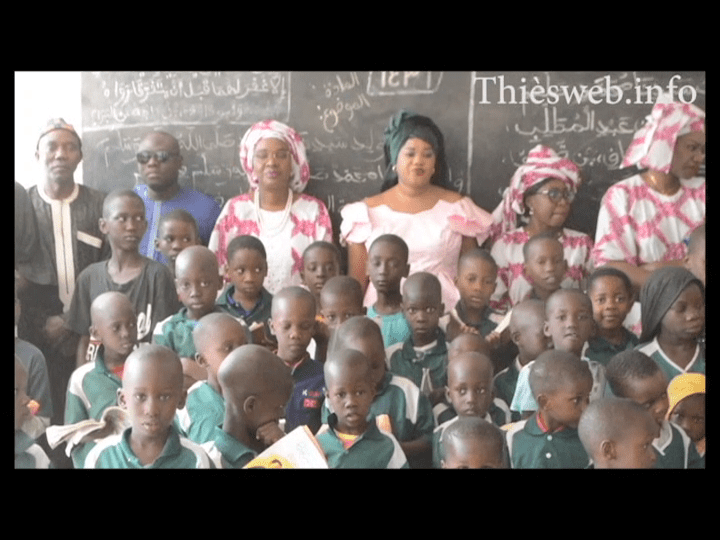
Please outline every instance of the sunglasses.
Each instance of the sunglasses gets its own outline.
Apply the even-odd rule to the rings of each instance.
[[[152,152],[148,151],[144,151],[140,152],[136,155],[137,161],[141,164],[146,164],[154,157],[158,162],[163,163],[167,161],[172,157],[179,155],[175,153],[164,151]]]
[[[540,191],[536,193],[545,195],[549,198],[551,202],[556,203],[563,199],[570,203],[574,200],[575,196],[575,192],[570,190],[564,190],[556,188]]]

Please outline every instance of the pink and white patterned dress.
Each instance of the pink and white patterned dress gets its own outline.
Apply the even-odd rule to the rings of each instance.
[[[498,278],[496,290],[491,299],[491,307],[499,311],[505,311],[520,301],[526,298],[532,289],[532,285],[523,273],[524,260],[523,247],[530,237],[523,227],[502,234],[491,247],[491,253],[498,266]],[[580,288],[584,278],[592,272],[591,253],[593,241],[587,234],[571,229],[563,228],[559,240],[563,246],[564,254],[568,267],[565,277],[561,284],[561,288]]]
[[[302,255],[306,247],[317,240],[332,241],[332,225],[328,211],[323,202],[316,198],[305,194],[299,194],[290,207],[287,215],[282,212],[269,212],[258,210],[252,193],[247,193],[229,200],[222,209],[212,233],[208,246],[215,253],[221,266],[227,263],[227,246],[234,237],[241,235],[251,235],[259,238],[263,243],[267,252],[268,274],[265,281],[265,287],[272,295],[285,286],[301,285]],[[265,223],[266,227],[261,227],[261,222]]]
[[[441,282],[445,311],[451,311],[459,300],[459,294],[454,283],[463,236],[474,237],[480,246],[488,236],[492,218],[490,214],[476,205],[466,196],[455,202],[438,201],[431,209],[414,214],[396,211],[385,205],[370,207],[363,201],[348,204],[341,209],[340,241],[344,244],[349,243],[364,244],[367,250],[378,236],[385,234],[394,234],[404,239],[409,249],[410,273],[425,271],[435,274]],[[365,296],[365,306],[373,306],[378,296],[371,282]]]
[[[623,261],[636,266],[652,262],[660,262],[683,258],[686,254],[685,239],[691,231],[703,223],[706,213],[706,187],[705,178],[694,178],[681,181],[681,187],[677,193],[669,196],[658,193],[648,186],[639,174],[610,186],[603,198],[598,216],[595,245],[592,256],[595,265],[600,266],[615,260]]]

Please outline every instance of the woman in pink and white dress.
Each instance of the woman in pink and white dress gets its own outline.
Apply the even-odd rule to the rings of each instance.
[[[571,205],[581,181],[579,167],[569,159],[560,157],[552,148],[537,144],[529,153],[524,163],[517,169],[503,195],[503,199],[493,213],[494,223],[492,231],[493,244],[490,252],[498,265],[498,283],[490,304],[496,310],[505,311],[528,296],[532,290],[532,285],[524,273],[523,247],[530,238],[540,233],[552,233],[562,243],[567,269],[560,286],[578,288],[592,270],[591,259],[592,239],[585,233],[564,227],[571,210]]]
[[[639,291],[649,275],[658,268],[670,265],[681,266],[687,251],[685,241],[691,232],[705,221],[706,195],[705,178],[697,176],[705,157],[705,113],[695,105],[669,102],[661,99],[653,108],[644,126],[637,131],[625,155],[622,167],[637,166],[642,172],[609,187],[602,200],[597,223],[595,245],[592,255],[596,266],[612,265],[625,272]]]
[[[289,126],[273,120],[267,120],[255,124],[245,134],[240,145],[240,159],[251,188],[249,192],[233,198],[226,203],[219,216],[207,246],[216,253],[221,269],[227,265],[227,246],[235,236],[250,235],[258,237],[266,247],[268,268],[265,287],[272,295],[283,287],[301,284],[302,254],[306,247],[318,240],[332,241],[332,225],[326,206],[318,199],[302,193],[310,178],[310,170],[302,137]]]
[[[365,306],[372,306],[378,296],[367,276],[366,267],[368,248],[377,237],[384,234],[394,234],[404,239],[409,248],[410,273],[424,271],[434,273],[441,282],[445,311],[453,310],[459,299],[459,294],[454,283],[460,254],[481,244],[487,238],[492,219],[489,213],[475,205],[472,200],[442,186],[448,178],[443,135],[432,119],[404,110],[394,116],[385,132],[385,180],[380,193],[358,202],[348,204],[342,208],[340,239],[348,247],[348,273],[366,287]]]

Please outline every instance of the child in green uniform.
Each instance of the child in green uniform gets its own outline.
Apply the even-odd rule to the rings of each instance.
[[[671,468],[675,469],[694,468],[701,468],[703,463],[693,442],[683,429],[666,418],[669,407],[667,378],[658,364],[651,358],[638,350],[630,350],[619,353],[613,357],[606,367],[608,383],[613,395],[631,399],[650,411],[660,429],[660,435],[653,441],[653,445],[658,454],[656,468]]]
[[[363,316],[356,316],[348,320],[338,327],[333,339],[332,350],[352,349],[364,353],[370,365],[371,376],[376,392],[369,413],[377,418],[386,415],[390,420],[392,433],[399,442],[411,468],[429,468],[431,457],[431,437],[434,425],[430,402],[413,382],[406,378],[387,371],[383,336],[380,328],[375,321]],[[324,409],[324,423],[331,412],[330,403],[326,399]]]
[[[376,393],[367,358],[361,352],[351,349],[332,351],[325,363],[324,370],[327,387],[326,396],[333,412],[317,434],[317,440],[326,456],[330,468],[364,468],[369,469],[408,468],[408,462],[398,442],[391,433],[379,430],[374,417],[369,416],[371,405]]]
[[[210,440],[216,427],[222,423],[225,411],[225,404],[218,379],[218,370],[227,355],[237,348],[248,343],[245,328],[237,319],[226,313],[210,313],[199,320],[192,333],[193,340],[197,351],[195,361],[207,372],[207,380],[196,381],[189,389],[185,405],[177,414],[180,427],[188,438],[201,444]]]
[[[289,369],[282,360],[263,346],[250,344],[241,346],[229,353],[219,366],[217,379],[226,404],[222,423],[214,429],[211,440],[202,445],[215,464],[216,468],[231,469],[242,468],[266,448],[281,438],[284,434],[279,424],[292,391],[293,382]]]
[[[436,427],[433,433],[433,467],[440,468],[443,457],[441,446],[441,441],[444,430],[460,417],[475,416],[500,426],[507,424],[510,420],[509,408],[499,399],[499,404],[494,403],[493,386],[493,366],[489,357],[478,352],[467,352],[453,357],[448,363],[448,383],[446,389],[446,398],[452,406],[451,412],[453,416]]]
[[[477,416],[466,416],[460,417],[446,428],[442,435],[441,446],[443,458],[441,462],[441,468],[448,469],[500,469],[508,467],[504,437],[504,433],[494,424]]]
[[[445,334],[439,325],[440,318],[444,311],[440,280],[434,275],[427,272],[419,272],[409,276],[404,283],[402,304],[403,312],[413,333],[404,343],[398,343],[386,349],[389,370],[393,373],[409,378],[429,397],[431,404],[437,404],[443,397],[447,380],[447,348]]]
[[[118,435],[112,435],[98,441],[86,457],[84,468],[160,469],[189,468],[211,468],[212,464],[205,451],[197,444],[181,436],[174,424],[176,410],[183,406],[186,394],[183,388],[183,372],[180,360],[176,353],[169,348],[149,343],[136,349],[126,360],[122,386],[118,393],[118,404],[127,410],[131,426]]]
[[[199,319],[208,314],[218,310],[215,303],[216,297],[221,284],[217,260],[214,253],[204,246],[197,245],[184,248],[177,257],[175,265],[175,279],[177,294],[183,305],[180,311],[160,322],[156,327],[153,334],[153,343],[165,346],[175,351],[181,359],[184,369],[186,390],[197,381],[207,379],[207,372],[195,362],[196,349],[193,339],[192,332]]]
[[[386,348],[397,343],[403,342],[412,334],[402,311],[402,301],[401,284],[404,278],[408,277],[410,268],[408,262],[408,247],[406,243],[401,237],[391,234],[384,234],[375,239],[368,250],[366,269],[370,281],[373,285],[377,293],[377,301],[367,309],[367,315],[378,323],[382,331],[384,343]]]
[[[97,344],[93,351],[93,361],[84,364],[75,370],[71,376],[67,390],[64,424],[69,425],[90,419],[99,420],[106,408],[117,404],[117,392],[122,386],[122,378],[126,360],[137,344],[137,322],[134,309],[129,299],[122,293],[114,291],[101,294],[91,303],[91,320],[90,335],[93,343]],[[81,444],[72,449],[72,458],[75,468],[81,468],[85,457],[91,445]]]
[[[705,292],[701,281],[686,269],[679,267],[664,267],[653,272],[642,287],[640,295],[642,332],[637,349],[652,358],[661,367],[668,381],[680,374],[690,372],[704,374],[706,364],[704,350],[700,343],[700,337],[704,334],[705,322]]]
[[[507,432],[507,441],[511,466],[515,468],[586,468],[590,463],[588,455],[579,439],[577,428],[581,415],[588,403],[593,381],[588,365],[572,353],[558,350],[550,350],[544,352],[534,361],[530,370],[530,385],[539,409],[527,419],[511,424]]]
[[[612,397],[599,398],[590,403],[582,415],[578,427],[578,433],[581,441],[592,461],[592,467],[596,469],[638,469],[653,468],[658,458],[652,445],[659,432],[659,427],[649,412],[631,399]]]
[[[638,337],[622,325],[633,306],[633,290],[631,281],[624,272],[612,267],[602,267],[594,272],[588,279],[587,293],[592,302],[594,318],[597,330],[594,336],[589,339],[585,353],[586,357],[605,366],[613,356],[621,351],[635,347],[638,343]]]
[[[696,448],[704,463],[705,456],[706,410],[705,374],[687,373],[675,377],[668,385],[669,406],[667,415],[668,419],[683,428],[695,444]]]
[[[550,342],[549,338],[544,334],[545,310],[545,305],[543,301],[536,299],[527,299],[520,302],[513,307],[509,323],[510,338],[517,348],[518,354],[511,364],[497,373],[494,380],[494,389],[496,397],[503,400],[509,407],[514,396],[520,371],[537,357],[541,353],[549,348]],[[521,411],[511,411],[512,420],[517,422],[521,417]],[[532,414],[530,410],[527,415]]]

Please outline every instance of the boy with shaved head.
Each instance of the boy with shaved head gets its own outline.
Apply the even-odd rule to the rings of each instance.
[[[176,353],[170,349],[159,345],[146,344],[133,351],[126,361],[121,388],[118,392],[118,404],[127,411],[131,425],[121,433],[101,439],[89,452],[85,461],[84,468],[161,469],[194,468],[212,468],[212,463],[204,450],[197,444],[181,436],[174,424],[176,410],[184,405],[186,393],[183,389],[183,375],[182,366]]]
[[[376,390],[369,363],[364,354],[352,349],[332,350],[325,363],[324,370],[327,387],[326,398],[330,402],[333,412],[318,433],[317,440],[326,455],[330,468],[364,468],[369,469],[408,468],[408,462],[399,443],[392,434],[379,429],[373,416],[369,415]]]
[[[202,445],[213,460],[217,468],[242,468],[266,448],[281,438],[284,434],[278,425],[279,421],[284,415],[285,406],[290,398],[293,386],[290,370],[281,359],[263,346],[250,344],[239,347],[226,356],[218,370],[218,380],[225,402],[225,412],[222,424],[215,429],[211,440]]]
[[[593,384],[593,378],[587,363],[581,360],[572,353],[559,350],[548,350],[539,355],[530,368],[529,380],[531,389],[539,409],[527,419],[512,424],[507,433],[507,441],[512,468],[587,468],[590,464],[588,455],[579,439],[577,428],[581,414],[587,405]]]
[[[67,389],[64,424],[69,425],[90,419],[99,420],[106,408],[117,404],[117,391],[122,385],[122,378],[126,360],[136,345],[137,341],[137,322],[133,306],[127,296],[117,291],[111,291],[99,295],[91,304],[91,320],[90,335],[98,345],[93,354],[94,360],[84,364],[75,370],[70,379]],[[80,445],[73,449],[72,456],[75,467],[81,466],[88,447],[87,445]]]
[[[650,412],[642,406],[627,398],[607,397],[592,401],[583,413],[578,426],[578,434],[585,449],[592,460],[594,469],[653,468],[657,461],[657,455],[653,447],[653,441],[659,435],[660,429]]]

